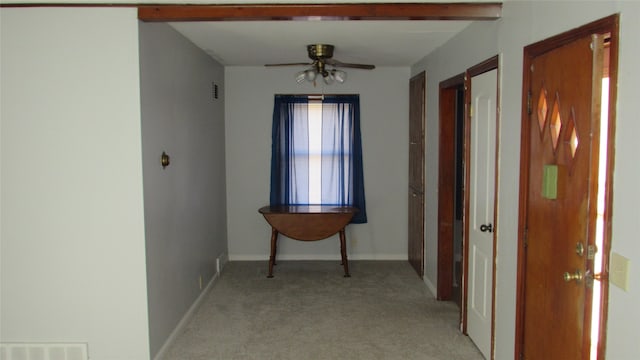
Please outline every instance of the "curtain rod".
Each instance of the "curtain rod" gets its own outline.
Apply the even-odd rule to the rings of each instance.
[[[275,95],[284,96],[295,96],[308,97],[308,98],[313,100],[324,99],[325,97],[336,96],[358,96],[358,94],[277,94]]]

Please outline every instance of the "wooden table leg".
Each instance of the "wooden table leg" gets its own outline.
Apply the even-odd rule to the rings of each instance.
[[[346,243],[345,230],[344,228],[339,231],[340,241],[342,264],[343,265],[345,274],[344,277],[350,277],[346,248]]]
[[[271,250],[270,254],[269,263],[268,278],[273,278],[273,266],[275,265],[277,246],[277,242],[278,232],[276,228],[272,227],[271,244]]]

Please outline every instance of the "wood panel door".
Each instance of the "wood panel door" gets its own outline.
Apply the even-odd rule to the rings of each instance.
[[[525,197],[521,202],[521,225],[523,236],[522,275],[520,305],[522,309],[522,339],[520,359],[550,359],[575,360],[588,358],[592,292],[586,275],[593,270],[593,261],[589,259],[587,246],[593,243],[596,209],[601,87],[602,82],[603,38],[598,35],[588,35],[531,58],[525,85],[529,85],[529,115],[523,119],[523,149],[521,187]]]
[[[425,73],[423,72],[410,79],[410,91],[409,146],[409,205],[408,212],[409,216],[408,227],[408,258],[410,263],[421,278],[424,276],[424,141],[425,99]]]

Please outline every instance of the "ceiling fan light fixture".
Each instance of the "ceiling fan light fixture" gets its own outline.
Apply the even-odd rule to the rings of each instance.
[[[317,73],[315,69],[312,68],[305,71],[304,70],[305,75],[305,79],[310,82],[312,82],[316,79],[317,75]]]
[[[345,82],[347,78],[347,73],[344,71],[337,69],[333,69],[331,72],[331,73],[336,81],[341,84]]]
[[[330,85],[333,84],[335,79],[334,79],[333,75],[329,72],[327,72],[323,77],[324,82],[326,85]]]
[[[303,83],[306,79],[306,71],[301,71],[295,74],[295,76],[296,82],[299,84]]]

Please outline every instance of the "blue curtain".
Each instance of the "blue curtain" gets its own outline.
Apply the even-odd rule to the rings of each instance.
[[[270,205],[308,204],[308,157],[302,156],[296,156],[296,150],[308,152],[308,113],[308,96],[288,96],[276,95],[274,106],[272,132],[271,190],[270,197]]]
[[[327,205],[354,206],[360,210],[352,219],[352,223],[367,223],[364,188],[360,126],[359,95],[337,95],[325,96],[322,102],[321,196],[321,204]],[[308,105],[309,101],[307,96],[275,95],[272,135],[272,152],[270,205],[279,205],[309,204],[309,150]]]

